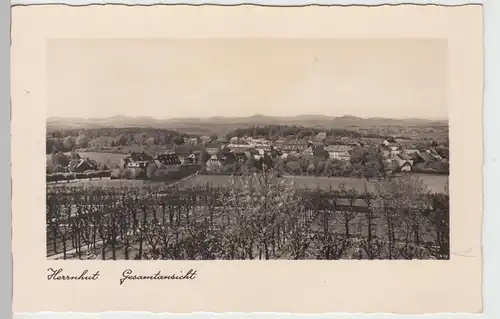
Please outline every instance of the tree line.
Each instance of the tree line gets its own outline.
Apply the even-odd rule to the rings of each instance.
[[[291,136],[295,136],[300,139],[308,137],[313,137],[322,132],[326,133],[326,136],[333,137],[338,136],[356,138],[360,138],[361,136],[359,132],[343,129],[337,129],[333,128],[329,129],[309,127],[306,127],[298,125],[267,125],[263,126],[251,126],[247,128],[238,128],[231,131],[226,134],[226,138],[236,137],[240,138],[244,137],[261,138],[272,138],[276,139]]]
[[[76,148],[99,147],[116,147],[134,145],[144,146],[163,145],[179,145],[184,144],[184,138],[196,137],[196,136],[166,129],[146,128],[136,127],[138,128],[111,128],[75,129],[52,131],[48,132],[46,139],[46,154],[61,152],[69,152]]]
[[[326,156],[306,156],[302,155],[299,159],[295,155],[290,155],[283,159],[277,161],[278,170],[284,173],[295,175],[307,174],[308,175],[317,175],[341,177],[353,177],[370,179],[380,177],[386,177],[386,167],[383,162],[381,155],[372,149],[357,148],[352,153],[350,161],[331,159]]]

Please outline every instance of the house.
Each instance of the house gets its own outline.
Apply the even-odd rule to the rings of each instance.
[[[330,145],[326,147],[325,146],[325,150],[329,151],[336,151],[349,152],[353,150],[354,148],[354,147],[346,145]]]
[[[68,170],[71,172],[73,172],[76,167],[77,167],[80,162],[80,160],[78,160],[74,159],[76,160],[71,160],[68,165]]]
[[[96,170],[98,169],[98,165],[96,161],[91,160],[87,158],[83,159],[81,159],[77,160],[77,159],[70,161],[69,165],[68,166],[68,170],[71,172],[77,172],[79,173],[91,170]]]
[[[280,150],[285,142],[285,140],[283,139],[279,139],[275,141],[274,142],[273,144],[275,148],[280,148]]]
[[[227,145],[227,147],[230,151],[235,152],[243,152],[249,148],[250,148],[250,145],[248,144],[244,144],[242,143],[234,144],[231,143]]]
[[[195,137],[191,138],[189,138],[187,142],[189,144],[193,145],[197,145],[198,143],[198,139]]]
[[[193,154],[191,155],[193,155],[195,159],[195,163],[201,163],[203,159],[204,150],[193,150]]]
[[[399,155],[401,153],[401,149],[397,146],[389,146],[390,156],[394,156],[392,157]]]
[[[206,163],[205,168],[208,172],[219,172],[222,166],[222,164],[220,160],[217,155],[213,154],[211,157]]]
[[[176,152],[175,153],[177,157],[178,157],[181,162],[181,164],[188,164],[192,163],[193,159],[193,155],[192,153]]]
[[[408,155],[403,152],[400,152],[400,153],[394,156],[394,157],[398,157],[404,160],[412,160],[413,158],[413,156],[412,155]]]
[[[149,163],[153,162],[153,157],[143,152],[142,153],[138,153],[132,152],[124,158],[121,159],[119,166],[122,168],[146,168]]]
[[[184,162],[182,164],[186,165],[195,164],[197,163],[197,156],[195,154],[191,153],[190,155],[184,158]]]
[[[342,161],[350,161],[351,156],[350,156],[349,152],[345,151],[341,151],[343,152],[339,152],[334,158]]]
[[[408,156],[412,156],[413,154],[417,154],[420,152],[416,149],[404,149],[403,151],[403,155],[404,154]]]
[[[382,142],[381,145],[389,148],[389,147],[393,146],[397,146],[398,144],[394,138],[388,138]]]
[[[411,171],[414,164],[414,160],[408,159],[400,155],[398,155],[393,158],[392,163],[396,169],[395,168],[395,172],[409,172]]]
[[[181,166],[181,161],[178,156],[174,153],[166,153],[164,154],[160,154],[155,157],[154,162],[157,166],[159,168],[176,168]]]
[[[443,158],[433,149],[429,150],[427,150],[426,153],[427,153],[436,161],[442,161]]]
[[[345,145],[353,147],[363,147],[364,145],[364,143],[362,141],[358,140],[347,140],[345,143]]]
[[[395,162],[396,161],[398,166],[400,167],[407,163],[410,163],[408,164],[413,165],[413,160],[406,159],[400,156],[396,156],[395,158]]]
[[[283,151],[294,151],[301,152],[307,149],[308,147],[308,145],[306,141],[295,139],[297,140],[289,140],[285,141],[281,147]]]
[[[429,153],[425,152],[420,152],[412,155],[411,158],[414,162],[414,164],[421,163],[431,163],[435,160],[434,159]]]
[[[217,143],[208,143],[205,148],[206,151],[211,155],[217,154],[221,148],[221,145]]]
[[[412,167],[412,163],[409,162],[411,161],[405,161],[400,167],[399,165],[399,170],[402,172],[410,172]]]
[[[203,135],[205,136],[202,136],[200,137],[200,141],[204,144],[206,144],[212,141],[212,138],[209,136]]]
[[[314,139],[315,142],[321,142],[321,143],[325,140],[326,136],[326,133],[325,132],[321,132],[317,134]]]
[[[179,145],[175,147],[174,152],[180,160],[182,164],[189,162],[189,159],[188,159],[192,154],[192,147],[191,147],[188,145]]]
[[[353,150],[353,147],[348,145],[330,145],[325,148],[325,149],[329,154],[330,159],[335,159],[345,161],[349,161],[350,159],[350,154],[349,152]]]
[[[314,140],[316,141],[312,141],[312,146],[317,147],[321,147],[325,145],[324,141],[318,141]]]
[[[147,167],[151,162],[152,161],[136,161],[134,162],[130,162],[125,166],[128,168],[139,168],[146,169]]]
[[[254,147],[256,150],[261,151],[261,150],[265,152],[270,152],[271,150],[271,146],[268,144],[258,143],[260,144],[255,144]]]
[[[151,162],[153,159],[153,157],[147,154],[144,151],[140,153],[133,153],[135,152],[130,153],[129,158],[133,161],[147,161]]]
[[[239,138],[237,137],[232,137],[229,141],[230,144],[238,144],[239,140]]]
[[[266,144],[266,145],[270,144],[270,141],[264,138],[260,138],[256,139],[252,138],[250,138],[246,140],[247,142],[257,144]]]

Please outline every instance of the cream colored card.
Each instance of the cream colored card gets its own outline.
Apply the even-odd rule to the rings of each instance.
[[[482,7],[478,5],[453,7],[405,5],[373,7],[291,7],[285,8],[254,6],[121,6],[117,5],[73,7],[59,5],[16,6],[12,10],[12,145],[14,312],[75,312],[140,311],[182,313],[195,312],[285,312],[289,313],[382,312],[413,314],[444,312],[480,312],[482,308],[482,257],[481,244],[483,135],[482,131],[483,57]],[[335,116],[360,114],[365,117],[439,117],[444,115],[449,121],[450,157],[450,260],[233,260],[162,261],[148,260],[59,260],[47,258],[46,223],[46,181],[44,176],[46,123],[48,116],[103,117],[116,115],[174,117],[245,116],[257,113],[276,116],[291,116],[336,110]],[[191,280],[121,280],[126,273],[141,276],[185,274],[191,269]],[[97,280],[55,280],[48,269],[63,269],[59,275],[84,275]],[[329,82],[329,71],[339,75],[335,81]],[[240,74],[240,82],[233,82],[234,74]]]

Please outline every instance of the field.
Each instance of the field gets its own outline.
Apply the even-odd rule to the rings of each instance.
[[[295,185],[301,188],[306,188],[313,189],[318,187],[325,190],[331,189],[338,189],[342,183],[347,188],[353,188],[361,192],[365,190],[365,184],[370,192],[375,190],[376,181],[367,181],[363,179],[351,178],[327,177],[299,176],[287,176],[282,178],[287,184],[293,181]],[[164,185],[164,183],[153,182],[149,183],[141,180],[122,180],[99,179],[95,180],[88,180],[74,181],[69,183],[47,184],[50,187],[76,186],[91,187],[112,187],[116,188],[127,187],[134,187]],[[192,176],[183,180],[178,183],[179,187],[184,188],[209,184],[213,186],[227,186],[231,179],[229,175],[199,175]],[[413,174],[419,177],[431,192],[436,193],[445,193],[445,185],[449,176],[437,175]],[[238,180],[239,176],[234,178]]]
[[[101,164],[114,164],[112,163],[118,164],[123,157],[124,159],[125,155],[123,154],[110,153],[88,152],[79,153],[80,157],[83,158],[88,158],[97,162]],[[50,160],[50,154],[47,155],[47,160]],[[65,155],[70,155],[70,153],[65,153]]]
[[[297,187],[304,188],[308,188],[312,189],[319,186],[322,189],[327,190],[331,187],[333,189],[339,189],[340,184],[344,184],[346,188],[354,188],[360,192],[364,191],[365,184],[369,191],[374,191],[377,181],[367,181],[363,179],[351,178],[325,177],[301,176],[287,176],[282,178],[289,182],[294,182]],[[179,187],[188,187],[200,185],[210,184],[214,186],[223,186],[228,185],[231,176],[223,175],[199,175],[185,180],[180,183]],[[436,193],[443,193],[445,190],[445,186],[448,176],[436,175],[414,174],[419,177],[427,187],[429,191]]]
[[[83,158],[88,158],[95,161],[99,163],[108,164],[116,163],[117,164],[125,157],[123,154],[107,153],[103,153],[90,152],[86,153],[79,153],[79,155]]]
[[[136,187],[146,185],[146,182],[142,180],[112,180],[108,178],[102,179],[95,179],[91,180],[87,179],[83,180],[73,180],[69,182],[47,183],[47,186],[52,188],[55,187],[61,188],[62,187],[82,187],[86,188],[105,187],[119,188],[128,187]]]

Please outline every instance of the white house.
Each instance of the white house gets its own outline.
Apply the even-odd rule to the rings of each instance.
[[[233,137],[229,140],[230,144],[237,144],[239,142],[239,138],[237,137]]]
[[[349,153],[353,148],[353,147],[345,145],[332,145],[325,147],[325,149],[329,154],[330,159],[334,159],[346,161],[350,160],[350,153]]]
[[[222,166],[222,164],[216,154],[212,155],[210,159],[206,162],[206,166],[205,167],[207,171],[212,172],[216,172],[220,170]]]

